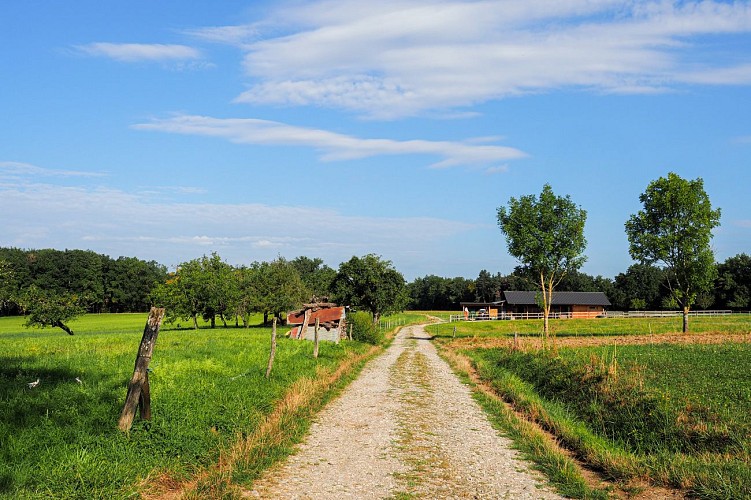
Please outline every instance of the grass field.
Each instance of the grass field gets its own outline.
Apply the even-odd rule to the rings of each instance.
[[[312,343],[285,339],[281,328],[275,364],[270,380],[263,377],[268,359],[270,328],[257,326],[249,328],[177,329],[166,325],[161,329],[150,367],[152,422],[136,420],[130,433],[124,434],[116,428],[147,314],[124,314],[120,315],[87,315],[69,324],[76,334],[72,337],[57,329],[24,329],[22,318],[0,318],[0,495],[11,498],[28,497],[85,498],[106,497],[125,498],[150,486],[141,483],[147,478],[167,477],[174,481],[186,480],[211,467],[221,455],[255,432],[284,396],[304,380],[331,379],[342,365],[362,358],[371,346],[355,342],[322,343],[318,360],[312,358]],[[246,461],[242,477],[247,480],[257,473],[258,466]],[[313,397],[319,406],[336,387],[335,383]],[[290,443],[281,442],[278,449],[266,452],[282,456],[289,452]],[[261,466],[268,466],[275,459],[264,455]],[[289,432],[299,435],[306,427],[305,423]],[[359,361],[342,378],[358,370]],[[29,384],[38,380],[38,385],[32,388]],[[309,421],[308,409],[303,413]]]
[[[675,333],[681,332],[682,324],[682,317],[668,317],[664,318],[608,318],[586,319],[550,319],[551,332],[560,337],[579,336],[588,336],[637,335]],[[477,321],[445,323],[429,327],[431,333],[439,337],[452,337],[455,326],[457,337],[488,337],[509,336],[515,333],[526,336],[540,335],[542,331],[542,320]],[[751,334],[751,315],[743,314],[709,317],[691,317],[689,325],[691,333],[700,333]]]
[[[680,326],[680,318],[634,319],[556,320],[559,336],[583,336],[576,348],[562,347],[555,353],[533,350],[512,351],[495,341],[525,330],[520,321],[473,322],[430,326],[440,343],[450,349],[460,349],[471,358],[481,378],[518,411],[550,432],[579,458],[623,486],[648,477],[654,485],[674,487],[700,498],[751,498],[751,369],[750,316],[691,318],[694,335],[672,335]],[[642,345],[608,344],[607,336],[648,335],[649,342]],[[710,333],[719,334],[719,343],[661,343],[694,339],[699,342]],[[495,418],[502,419],[502,408],[484,403]],[[722,341],[727,333],[742,342]],[[457,326],[457,340],[453,339],[453,326]],[[597,344],[606,344],[587,346],[586,338]]]

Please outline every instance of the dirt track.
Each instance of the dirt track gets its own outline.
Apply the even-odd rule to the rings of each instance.
[[[389,350],[370,363],[344,393],[321,413],[311,428],[309,437],[287,461],[269,471],[243,494],[250,497],[296,499],[359,498],[561,498],[542,485],[539,475],[531,471],[511,447],[511,442],[498,434],[480,408],[471,397],[469,388],[458,380],[444,360],[439,357],[422,326],[402,328]]]

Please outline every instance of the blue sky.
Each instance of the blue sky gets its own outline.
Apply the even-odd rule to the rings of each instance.
[[[623,223],[641,207],[638,198],[650,181],[673,171],[686,178],[702,177],[713,205],[722,208],[722,224],[712,241],[718,261],[751,249],[751,211],[748,207],[751,151],[751,2],[534,0],[478,1],[416,1],[148,2],[5,0],[0,13],[0,246],[89,249],[113,256],[135,256],[170,266],[215,251],[232,265],[302,255],[321,258],[333,267],[355,255],[376,253],[393,262],[408,280],[428,274],[475,278],[481,269],[507,274],[516,265],[496,224],[496,209],[513,197],[540,192],[544,182],[588,211],[585,273],[613,277],[631,264]]]

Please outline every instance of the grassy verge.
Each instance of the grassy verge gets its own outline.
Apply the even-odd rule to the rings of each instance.
[[[505,349],[478,349],[469,352],[483,380],[524,416],[550,432],[579,458],[611,479],[625,483],[646,478],[655,483],[685,490],[691,495],[703,498],[751,498],[751,438],[747,416],[751,411],[748,389],[751,375],[751,347],[747,344],[684,346],[647,345],[618,348],[617,354],[601,350],[562,350],[559,356],[536,352],[516,352]]]
[[[510,437],[525,459],[531,461],[548,479],[558,492],[570,498],[589,499],[601,499],[608,498],[608,489],[599,485],[595,481],[587,480],[574,460],[566,453],[535,423],[519,414],[496,393],[497,386],[488,384],[474,376],[475,370],[469,359],[464,355],[449,349],[442,349],[441,354],[449,363],[454,371],[473,389],[473,396],[489,415],[492,424]]]

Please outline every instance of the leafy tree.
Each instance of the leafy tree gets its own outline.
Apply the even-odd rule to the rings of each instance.
[[[495,300],[500,291],[498,288],[498,284],[492,275],[487,270],[483,269],[480,272],[475,282],[475,294],[476,292],[475,301],[488,302]]]
[[[701,178],[687,181],[671,171],[666,178],[662,177],[650,183],[640,198],[644,208],[629,218],[625,225],[630,245],[630,256],[638,261],[651,264],[661,264],[665,270],[671,298],[683,312],[683,331],[688,332],[688,313],[700,293],[710,289],[716,274],[713,251],[710,246],[712,230],[720,224],[720,209],[712,209]]]
[[[715,286],[715,300],[721,308],[722,307],[747,310],[751,308],[751,256],[743,253],[730,258],[717,266],[718,276]]]
[[[108,258],[103,262],[104,306],[109,312],[147,312],[151,306],[150,295],[152,291],[159,283],[163,283],[167,277],[167,272],[165,267],[153,261],[147,262],[134,257],[121,257],[115,260]]]
[[[547,341],[549,334],[549,317],[553,291],[567,273],[578,269],[586,259],[582,254],[586,246],[584,227],[586,219],[586,211],[576,206],[569,196],[563,197],[556,196],[549,184],[545,184],[539,198],[534,195],[528,195],[510,199],[507,207],[499,207],[497,214],[499,227],[506,237],[509,253],[520,261],[522,268],[534,275],[541,291],[542,305],[544,322],[543,331],[544,340]]]
[[[338,273],[332,284],[332,289],[337,301],[370,312],[373,316],[373,322],[377,324],[381,315],[403,310],[408,300],[407,288],[402,274],[393,268],[391,261],[384,260],[379,256],[370,253],[361,258],[354,256],[347,262],[340,264]]]
[[[0,313],[1,313],[9,309],[11,305],[15,304],[18,286],[17,287],[16,278],[14,270],[9,262],[0,258]]]
[[[41,289],[34,284],[26,289],[22,298],[22,303],[27,315],[26,326],[31,327],[33,326],[43,328],[48,326],[60,328],[70,335],[75,333],[65,324],[76,317],[85,313],[85,308],[81,305],[78,297],[72,294],[62,293]]]
[[[235,307],[237,282],[231,266],[223,261],[215,252],[209,256],[204,256],[180,264],[175,273],[166,283],[157,287],[153,296],[154,302],[161,307],[165,307],[167,320],[172,323],[177,319],[192,320],[195,329],[199,328],[197,320],[199,315],[205,320],[210,322],[211,328],[215,328],[215,320],[218,315],[226,327],[226,314],[234,314]]]
[[[330,292],[330,287],[332,282],[336,275],[336,270],[325,264],[322,259],[300,256],[290,261],[290,264],[297,270],[304,285],[308,289],[312,296],[319,298],[328,296]]]
[[[253,285],[257,294],[259,307],[264,314],[264,323],[267,323],[269,314],[279,317],[286,312],[298,308],[310,297],[310,293],[303,283],[295,266],[281,256],[273,261],[254,264]]]
[[[665,273],[661,268],[647,264],[637,263],[630,266],[625,273],[621,273],[616,276],[614,287],[616,291],[611,299],[613,306],[617,309],[625,310],[632,309],[636,310],[645,309],[653,310],[662,307],[662,293],[665,282]]]
[[[474,300],[474,281],[462,277],[446,278],[433,275],[429,275],[415,280],[407,285],[410,302],[409,307],[414,310],[448,310],[457,309],[460,302]]]

